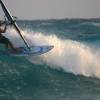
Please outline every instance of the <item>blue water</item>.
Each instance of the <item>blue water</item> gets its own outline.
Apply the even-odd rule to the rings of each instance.
[[[100,100],[100,45],[100,19],[63,19],[59,20],[35,20],[27,21],[29,20],[19,21],[17,22],[20,27],[23,31],[23,35],[30,45],[54,45],[54,49],[47,53],[43,55],[39,56],[31,56],[26,58],[24,57],[19,57],[5,56],[1,55],[0,58],[0,100],[53,100],[57,100],[55,99],[62,100]],[[9,29],[7,32],[6,36],[12,41],[14,45],[19,46],[25,45],[24,44],[20,37],[16,33],[13,28],[9,27]],[[1,46],[1,50],[5,47]]]

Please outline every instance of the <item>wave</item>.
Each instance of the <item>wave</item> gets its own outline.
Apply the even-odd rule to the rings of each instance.
[[[92,22],[91,24],[95,26],[100,27],[100,23]]]
[[[37,56],[32,56],[27,58],[30,62],[38,64],[46,64],[52,68],[60,70],[61,69],[65,72],[69,72],[74,74],[77,75],[83,75],[89,77],[95,77],[100,78],[100,55],[98,51],[93,52],[92,48],[87,45],[80,42],[75,41],[66,39],[65,40],[58,38],[55,34],[49,35],[45,35],[42,33],[36,33],[29,31],[23,31],[23,34],[27,40],[30,45],[54,45],[54,49],[49,52],[44,54],[45,55]],[[16,46],[23,45],[24,45],[18,37],[15,32],[14,32],[11,28],[9,36],[10,34],[12,41]],[[11,35],[12,32],[15,35]]]

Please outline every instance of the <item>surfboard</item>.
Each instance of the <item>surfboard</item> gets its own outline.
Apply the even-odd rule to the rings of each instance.
[[[49,46],[43,45],[45,46],[30,46],[30,50],[26,47],[18,47],[19,51],[17,52],[12,52],[11,50],[1,51],[0,49],[0,55],[11,56],[34,56],[43,54],[50,51],[52,49],[53,49],[54,46]]]
[[[30,46],[30,50],[26,47],[19,47],[20,51],[21,52],[14,53],[10,51],[8,51],[8,54],[11,56],[26,56],[39,55],[43,54],[51,50],[54,46]]]

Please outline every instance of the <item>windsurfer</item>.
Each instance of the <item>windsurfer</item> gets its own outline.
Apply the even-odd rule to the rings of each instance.
[[[18,52],[19,50],[15,47],[14,46],[10,41],[9,39],[2,35],[2,33],[5,33],[7,28],[6,29],[6,24],[4,24],[4,26],[0,20],[0,42],[1,44],[5,44],[5,45],[7,49],[11,49],[13,53],[14,52]],[[4,27],[1,26],[3,25]]]

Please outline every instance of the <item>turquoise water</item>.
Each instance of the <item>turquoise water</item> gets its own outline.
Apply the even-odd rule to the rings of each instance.
[[[89,19],[85,20],[81,19],[64,19],[60,20],[49,20],[23,21],[19,21],[18,24],[21,28],[23,30],[23,34],[26,39],[30,45],[49,44],[51,44],[55,46],[55,48],[49,52],[43,55],[39,56],[33,56],[25,58],[26,57],[17,57],[5,56],[1,55],[0,58],[0,100],[53,100],[57,100],[55,99],[62,100],[99,100],[100,98],[100,45],[99,47],[100,41],[100,19]],[[12,28],[9,28],[7,36],[16,46],[19,46],[24,45],[23,42]],[[3,46],[1,46],[1,49],[3,49]]]

